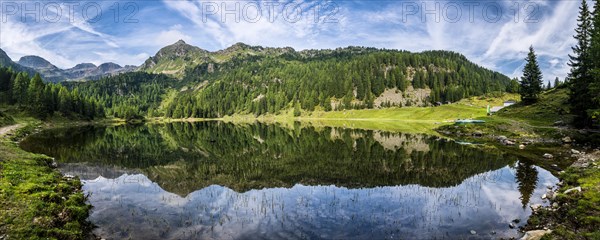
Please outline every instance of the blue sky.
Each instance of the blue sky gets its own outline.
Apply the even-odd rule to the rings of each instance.
[[[376,1],[196,1],[178,0],[120,1],[112,0],[75,2],[13,1],[2,0],[1,4],[0,35],[0,46],[15,61],[25,55],[38,55],[65,69],[82,62],[100,63],[109,61],[124,65],[139,65],[163,47],[182,39],[190,44],[212,51],[225,48],[237,42],[273,47],[290,46],[298,50],[344,47],[350,45],[418,51],[440,49],[460,52],[476,63],[513,77],[520,76],[527,49],[531,44],[536,48],[545,79],[564,78],[568,72],[568,56],[574,43],[573,36],[580,0],[551,1],[512,1],[508,0],[466,1],[410,1],[398,0]]]

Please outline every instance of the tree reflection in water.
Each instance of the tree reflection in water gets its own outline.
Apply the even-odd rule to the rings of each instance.
[[[467,237],[471,228],[482,233],[477,237],[488,238],[493,230],[499,234],[493,237],[516,237],[516,231],[507,228],[508,221],[517,218],[526,218],[531,210],[521,207],[540,200],[531,196],[543,194],[543,186],[557,180],[547,172],[494,150],[482,150],[433,136],[338,128],[284,127],[278,125],[254,124],[237,125],[221,122],[201,122],[130,126],[94,127],[50,130],[31,136],[21,143],[22,148],[56,157],[63,171],[83,177],[85,190],[92,193],[91,202],[96,207],[91,219],[99,226],[102,236],[144,238],[242,238],[253,236],[268,238],[394,238],[456,238]]]

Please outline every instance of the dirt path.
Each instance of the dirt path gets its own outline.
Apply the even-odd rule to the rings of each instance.
[[[13,124],[15,125],[11,125],[3,127],[0,128],[0,137],[5,135],[6,134],[20,127],[22,125],[20,124]]]

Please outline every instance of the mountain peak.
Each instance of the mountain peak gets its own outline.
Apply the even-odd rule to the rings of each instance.
[[[220,54],[229,54],[238,52],[250,49],[253,47],[249,45],[241,42],[238,42],[226,48],[218,51],[215,53]]]
[[[181,39],[176,42],[170,45],[168,45],[162,48],[161,50],[166,49],[179,49],[183,48],[188,49],[192,49],[192,48],[201,50],[203,50],[195,46],[189,44],[184,41],[184,40]]]
[[[242,42],[238,42],[234,44],[230,47],[238,47],[242,48],[249,47],[251,46]]]
[[[30,56],[25,56],[21,57],[17,63],[24,66],[34,68],[34,69],[39,68],[46,68],[53,67],[55,66],[45,59],[41,57],[32,55],[28,55]]]
[[[7,55],[8,54],[1,49],[0,50],[0,65],[3,66],[7,66],[12,64],[12,62],[11,58]]]
[[[0,57],[8,57],[7,53],[1,49],[0,50]]]
[[[187,44],[184,40],[179,40],[171,45],[166,46],[160,49],[154,56],[147,59],[140,67],[140,69],[145,70],[152,69],[158,64],[165,63],[170,64],[170,62],[183,57],[189,60],[190,59],[200,61],[208,58],[209,51],[205,50],[198,47]],[[174,71],[176,72],[181,71],[180,66],[170,66],[174,69],[162,70],[165,71]]]
[[[104,71],[109,71],[118,69],[122,68],[121,66],[115,63],[111,62],[106,62],[108,63],[103,63],[97,67],[99,68],[97,69],[102,69]]]
[[[97,66],[95,64],[91,63],[81,63],[76,65],[72,68],[71,69],[75,70],[79,69],[83,69],[96,68]]]
[[[8,54],[1,49],[0,50],[0,67],[9,67],[17,71],[23,71],[28,72],[28,73],[33,75],[36,71],[33,69],[29,67],[21,65],[12,61],[12,60],[8,55]]]
[[[202,53],[207,52],[207,51],[195,46],[190,45],[186,43],[186,42],[182,40],[178,40],[177,42],[171,45],[166,46],[159,50],[156,56],[158,57],[174,55],[178,57],[181,56],[185,55],[189,53]]]

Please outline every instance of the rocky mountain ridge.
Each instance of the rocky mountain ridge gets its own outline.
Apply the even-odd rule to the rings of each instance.
[[[62,69],[52,64],[52,63],[41,57],[33,55],[23,56],[16,63],[0,48],[0,66],[13,68],[14,70],[27,72],[32,75],[38,72],[46,82],[76,81],[85,80],[94,80],[106,76],[116,75],[122,73],[135,71],[138,67],[129,65],[123,66],[110,62],[97,66],[91,63],[81,63],[71,68],[66,69]]]

